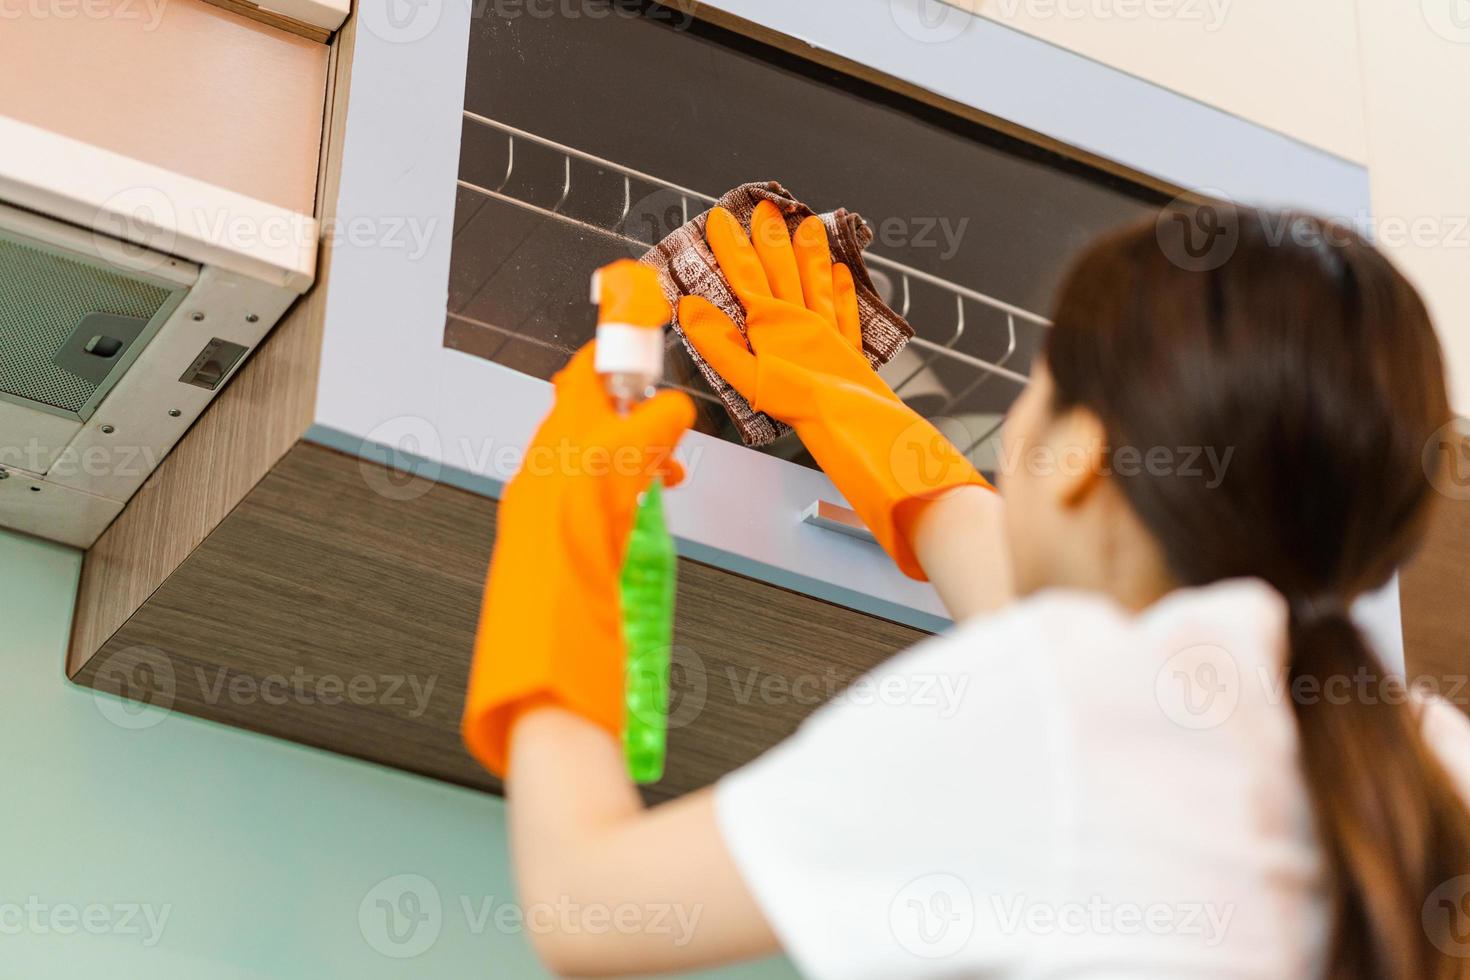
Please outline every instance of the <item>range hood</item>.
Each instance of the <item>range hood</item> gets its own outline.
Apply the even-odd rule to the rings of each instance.
[[[314,219],[0,116],[0,271],[0,525],[78,547],[90,546],[293,302],[313,281],[318,231]]]

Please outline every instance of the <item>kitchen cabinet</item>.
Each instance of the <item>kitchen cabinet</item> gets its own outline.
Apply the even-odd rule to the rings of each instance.
[[[1041,315],[1070,249],[1099,226],[1147,211],[1182,190],[1209,190],[1243,202],[1290,203],[1344,216],[1362,210],[1367,186],[1362,169],[1127,75],[981,20],[949,44],[924,43],[901,32],[883,4],[780,6],[754,26],[729,4],[709,5],[716,23],[665,16],[496,20],[445,9],[409,43],[359,32],[339,215],[394,215],[411,232],[398,248],[339,246],[333,259],[316,414],[307,437],[343,451],[412,463],[464,488],[493,495],[509,475],[515,454],[494,451],[523,445],[550,399],[546,378],[561,353],[589,334],[593,315],[582,299],[587,268],[610,252],[605,244],[478,195],[470,186],[495,190],[506,173],[505,133],[483,118],[686,188],[714,195],[742,179],[779,178],[821,207],[847,205],[874,218],[971,217],[958,254],[898,246],[907,264]],[[722,438],[716,414],[686,448],[699,459],[688,485],[669,499],[672,529],[690,557],[929,630],[944,622],[931,590],[902,578],[872,545],[800,523],[801,514],[817,499],[840,501],[826,478],[795,460],[749,451]],[[623,184],[584,159],[571,171],[545,146],[522,138],[506,192],[574,217],[615,221]],[[966,305],[967,352],[998,360],[1008,334],[994,309]],[[921,340],[947,342],[957,318],[941,293],[911,311]],[[1018,389],[1013,382],[990,382],[975,414],[998,416]],[[1039,333],[1021,324],[1020,370]],[[495,327],[517,333],[487,359]],[[665,66],[670,79],[705,78],[703,86],[659,85]],[[625,78],[625,85],[587,84],[588,78]],[[967,383],[956,377],[938,381],[950,393]]]
[[[322,279],[87,558],[69,672],[81,682],[452,781],[493,788],[458,746],[457,721],[478,591],[493,535],[494,503],[551,397],[548,376],[593,327],[585,280],[594,265],[640,246],[626,219],[647,196],[667,215],[747,179],[780,179],[819,208],[850,206],[873,219],[970,219],[950,248],[898,236],[875,244],[896,301],[908,274],[919,352],[949,351],[908,394],[923,411],[999,419],[1024,380],[1063,261],[1078,243],[1110,223],[1152,213],[1180,192],[1353,215],[1367,204],[1362,168],[1179,95],[980,19],[952,44],[926,44],[901,32],[883,3],[808,2],[770,7],[757,25],[740,3],[699,5],[696,19],[651,4],[594,18],[498,20],[493,8],[423,4],[414,23],[349,22],[335,41],[351,77],[331,101],[322,220],[342,230],[326,247]],[[691,478],[666,501],[683,562],[676,657],[678,698],[703,676],[705,706],[673,734],[670,778],[649,793],[666,797],[709,781],[770,745],[857,673],[947,622],[930,587],[902,578],[875,545],[801,520],[813,501],[841,502],[830,482],[789,444],[758,452],[732,441],[719,412],[706,412],[685,447]],[[412,703],[271,701],[248,693],[273,678],[298,676],[353,680],[382,695],[383,676],[437,680],[420,714]],[[1390,659],[1401,659],[1396,598],[1390,590],[1367,613]],[[210,695],[221,670],[246,696]],[[675,364],[670,378],[699,395],[698,382]]]
[[[0,525],[82,548],[90,547],[286,310],[314,282],[319,227],[314,219],[323,112],[331,61],[331,49],[194,0],[155,5],[104,0],[81,7],[35,5],[3,14],[6,57],[0,63],[0,327],[4,340],[0,364]]]
[[[481,590],[495,526],[495,501],[443,484],[416,484],[413,495],[380,492],[396,483],[385,469],[304,441],[291,449],[74,677],[80,683],[154,706],[139,725],[170,710],[186,712],[493,792],[500,784],[466,754],[457,729]],[[879,661],[924,637],[920,632],[683,558],[680,566],[672,684],[670,753],[665,778],[648,792],[651,799],[665,798],[708,783],[791,733],[804,715]]]

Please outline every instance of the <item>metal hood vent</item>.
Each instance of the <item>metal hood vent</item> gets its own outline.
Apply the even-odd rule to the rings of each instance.
[[[313,218],[0,116],[0,292],[0,526],[86,548],[101,534],[314,276],[318,228]]]
[[[14,234],[0,234],[0,350],[0,399],[84,422],[188,291],[181,286],[118,270]]]

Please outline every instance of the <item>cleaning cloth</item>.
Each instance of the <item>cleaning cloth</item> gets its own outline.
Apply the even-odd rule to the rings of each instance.
[[[840,209],[819,215],[826,230],[833,261],[847,265],[852,273],[858,301],[863,353],[876,370],[896,355],[914,334],[909,324],[882,301],[864,265],[863,253],[873,239],[873,231],[857,213]],[[746,325],[744,308],[720,272],[718,263],[706,240],[707,211],[674,231],[640,259],[658,274],[660,285],[675,310],[682,296],[698,296],[716,305],[744,334]],[[689,341],[676,315],[672,325],[701,373],[727,409],[746,446],[766,446],[790,429],[786,424],[752,408],[748,400],[719,375]],[[763,199],[779,207],[790,234],[815,211],[794,198],[780,183],[770,181],[744,184],[724,194],[717,205],[732,213],[746,230],[756,207]]]

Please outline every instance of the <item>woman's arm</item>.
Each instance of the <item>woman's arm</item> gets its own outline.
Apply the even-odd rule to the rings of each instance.
[[[953,620],[958,623],[976,615],[999,609],[1015,599],[1004,533],[1004,502],[998,493],[975,485],[957,488],[937,500],[924,504],[904,523],[909,542],[924,571]]]
[[[625,773],[619,744],[601,728],[563,709],[550,706],[527,710],[513,727],[508,792],[512,849],[527,929],[540,956],[552,970],[565,975],[609,975],[691,969],[778,952],[779,943],[739,873],[716,822],[712,788],[648,810]],[[1012,596],[1007,563],[1004,559],[1001,498],[993,491],[968,486],[924,506],[907,522],[912,546],[955,621],[1005,606]]]
[[[601,728],[566,710],[552,706],[529,709],[514,725],[507,785],[512,850],[527,933],[545,964],[559,975],[612,975],[693,969],[778,952],[779,944],[744,883],[716,823],[714,793],[708,788],[648,810],[626,776],[619,744]]]
[[[609,672],[616,643],[616,540],[624,539],[638,485],[620,486],[618,520],[601,512],[583,484],[554,473],[543,482],[563,489],[560,497],[526,483],[518,500],[524,549],[497,542],[482,632],[489,639],[477,654],[466,724],[466,740],[498,768],[507,755],[512,844],[527,930],[546,963],[561,974],[614,974],[687,969],[774,952],[779,945],[724,842],[710,789],[646,811],[626,774],[614,736],[616,672]],[[1010,596],[999,499],[965,460],[881,382],[859,350],[858,310],[849,272],[832,268],[819,223],[801,248],[811,261],[779,271],[777,283],[814,282],[813,292],[841,297],[831,318],[784,300],[753,294],[747,306],[779,308],[766,333],[775,338],[803,332],[774,328],[790,317],[813,343],[796,353],[826,350],[823,364],[796,366],[774,356],[768,403],[785,390],[793,407],[827,405],[831,417],[812,417],[802,439],[850,449],[843,468],[868,503],[864,518],[909,575],[926,574],[957,621],[1004,604]],[[601,581],[601,588],[584,589],[588,624],[599,628],[595,649],[548,610],[527,622],[524,610],[540,593],[520,588],[529,578],[500,568],[540,568],[549,556],[562,558],[567,580]],[[559,375],[557,408],[538,432],[538,443],[550,444],[612,425],[604,395],[584,357]],[[727,378],[741,377],[752,393],[760,366],[728,320],[710,311],[705,335],[723,338],[703,351]],[[516,710],[528,684],[509,684],[516,672],[508,669],[528,646],[542,648],[544,704]],[[594,525],[592,550],[580,538],[557,543],[554,530],[567,525],[553,512],[538,514],[537,501],[546,509],[585,503],[579,526]],[[883,425],[863,430],[867,440],[856,448],[834,434],[836,428],[856,424],[842,405],[862,407]],[[672,445],[673,416],[654,439],[639,431],[602,433],[634,445]],[[747,270],[760,267],[752,246],[741,234],[726,246],[744,256]],[[900,447],[917,451],[925,465],[894,470],[912,456]],[[554,700],[582,707],[582,715],[549,704]],[[687,331],[706,321],[681,315]],[[937,501],[915,502],[949,487]]]

